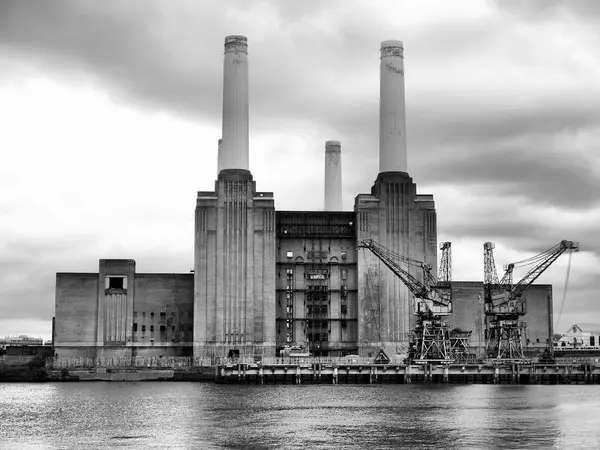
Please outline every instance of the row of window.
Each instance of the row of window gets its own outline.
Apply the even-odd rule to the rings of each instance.
[[[308,320],[307,323],[307,327],[311,329],[318,328],[328,329],[329,325],[328,321],[326,320]]]
[[[139,315],[143,316],[141,317],[146,317],[146,311],[140,311],[142,312],[134,311],[133,314],[135,318]],[[162,311],[158,314],[160,314],[160,318],[166,318],[168,312]],[[153,320],[155,315],[154,311],[151,311],[149,315],[152,320]],[[176,314],[175,312],[171,312],[170,316],[174,317]]]
[[[329,340],[328,333],[307,333],[307,338],[309,342],[318,342],[327,341]]]
[[[328,257],[328,251],[307,251],[306,254],[306,258],[309,259],[324,259]],[[292,251],[286,251],[286,257],[289,258],[293,258],[294,256],[294,252]],[[340,255],[343,260],[347,259],[347,252],[343,250],[340,254]]]
[[[328,310],[328,306],[326,305],[308,305],[307,308],[307,315],[316,314],[327,314]]]
[[[133,325],[133,332],[137,332],[138,328],[142,330],[140,331],[145,333],[146,329],[146,325],[142,325],[138,327],[138,323],[134,322]],[[166,332],[168,328],[164,325],[160,325],[160,329],[159,327],[160,332]],[[150,324],[149,329],[150,333],[155,331],[155,326]],[[174,332],[176,331],[176,326],[171,326],[171,331]],[[184,327],[182,324],[180,327],[180,331],[184,331]],[[193,331],[192,327],[190,327],[190,331]]]

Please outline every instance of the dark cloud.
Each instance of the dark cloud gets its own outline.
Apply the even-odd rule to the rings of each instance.
[[[219,13],[219,8],[196,10],[193,17],[185,16],[186,11],[172,10],[182,13],[180,28],[172,14],[165,14],[156,1],[117,3],[66,0],[56,2],[7,0],[0,4],[0,47],[20,57],[33,58],[45,68],[58,66],[92,77],[105,84],[118,96],[129,97],[157,107],[198,113],[203,108],[214,114],[219,104],[220,93],[214,87],[214,79],[220,79],[219,52],[221,45],[216,44],[223,39],[211,25]],[[180,43],[174,47],[168,45],[172,38]],[[184,26],[192,21],[196,28]],[[199,98],[199,93],[203,93],[204,98]]]
[[[430,183],[441,185],[450,183],[456,185],[477,185],[480,190],[482,185],[490,198],[507,196],[525,198],[527,202],[556,205],[568,209],[582,209],[594,207],[600,204],[600,175],[595,158],[590,150],[589,155],[573,155],[567,149],[563,152],[541,148],[533,148],[526,142],[520,145],[501,145],[491,142],[486,144],[487,148],[479,148],[473,145],[466,145],[459,148],[449,147],[447,157],[427,161],[427,171]]]
[[[498,203],[498,208],[494,208],[495,204],[493,200],[483,196],[478,199],[483,204],[477,205],[477,201],[473,203],[473,213],[466,217],[459,217],[449,221],[438,211],[438,234],[451,241],[460,239],[467,236],[471,239],[477,239],[482,242],[489,241],[501,243],[511,248],[518,249],[533,256],[549,249],[564,239],[579,242],[581,253],[591,254],[600,259],[600,240],[597,236],[599,228],[594,224],[583,224],[561,217],[561,211],[540,213],[540,209],[519,208],[519,198],[513,198],[514,208],[507,208],[505,204]]]

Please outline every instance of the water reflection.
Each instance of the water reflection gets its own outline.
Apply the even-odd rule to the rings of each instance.
[[[597,386],[398,385],[349,385],[255,386],[190,383],[82,383],[55,384],[0,384],[0,447],[83,448],[166,448],[478,448],[597,448],[600,443],[600,400],[596,400]]]

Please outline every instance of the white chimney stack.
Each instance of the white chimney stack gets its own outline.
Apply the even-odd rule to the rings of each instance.
[[[403,57],[403,42],[395,40],[389,40],[381,42],[380,91],[380,124],[379,147],[379,172],[398,171],[407,172],[406,130],[405,107],[405,91]]]
[[[218,166],[217,175],[222,169],[223,164],[222,147],[222,139],[219,139],[218,142]]]
[[[221,158],[218,170],[231,169],[240,169],[249,170],[249,166],[248,85],[247,38],[243,36],[227,36],[225,40],[223,97],[223,109]]]
[[[342,211],[342,182],[341,159],[341,143],[338,141],[327,141],[325,147],[325,211]]]

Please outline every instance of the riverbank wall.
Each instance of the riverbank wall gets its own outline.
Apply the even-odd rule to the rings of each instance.
[[[376,364],[369,358],[266,358],[261,361],[245,358],[234,360],[224,358],[160,357],[118,358],[42,358],[38,356],[26,356],[12,357],[2,356],[0,360],[0,381],[24,381],[28,382],[65,381],[199,381],[229,384],[359,384],[399,383],[520,384],[600,384],[600,365],[597,358],[562,359],[551,362],[529,361],[492,361],[476,363],[426,362],[415,364]]]

